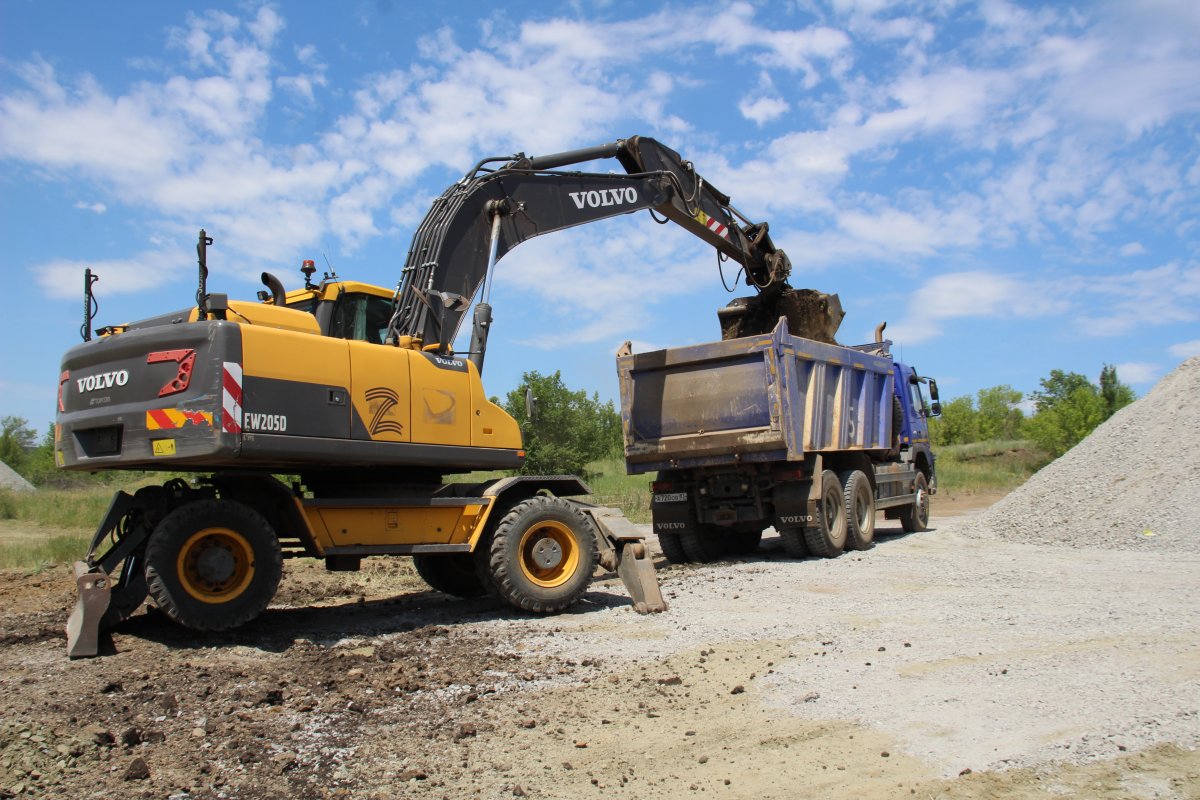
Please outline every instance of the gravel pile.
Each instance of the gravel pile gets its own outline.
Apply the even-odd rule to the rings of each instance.
[[[982,514],[963,533],[968,536],[1034,544],[1083,545],[1110,549],[1200,553],[1200,357],[1191,357],[1163,379],[1146,396],[1116,413],[1082,442],[1033,476],[1027,483]]]

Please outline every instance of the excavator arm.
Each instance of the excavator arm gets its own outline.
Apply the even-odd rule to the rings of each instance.
[[[481,370],[491,316],[488,300],[494,264],[516,245],[536,236],[614,216],[645,210],[655,211],[694,234],[743,267],[747,284],[774,297],[789,289],[790,260],[770,239],[767,223],[752,223],[731,206],[729,197],[710,184],[680,155],[653,139],[636,136],[608,144],[540,157],[513,156],[484,159],[436,200],[415,234],[396,292],[396,308],[389,327],[389,342],[405,336],[447,347],[457,331],[469,301],[483,288],[474,316],[471,358]],[[562,170],[568,166],[602,158],[616,158],[627,174],[605,174]]]

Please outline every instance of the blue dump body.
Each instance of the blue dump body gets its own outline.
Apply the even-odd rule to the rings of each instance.
[[[627,470],[632,473],[756,462],[798,462],[811,454],[856,451],[879,457],[892,447],[895,365],[880,346],[842,347],[791,336],[783,320],[770,334],[618,357]]]

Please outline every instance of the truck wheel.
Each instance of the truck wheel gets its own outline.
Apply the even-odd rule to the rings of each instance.
[[[843,498],[846,520],[846,548],[856,550],[869,550],[873,545],[876,511],[873,490],[868,476],[861,470],[842,472],[839,477],[843,484]]]
[[[905,532],[918,532],[927,530],[928,526],[930,506],[928,486],[924,473],[918,472],[914,484],[915,499],[911,505],[903,508],[900,515],[901,526]]]
[[[846,542],[846,519],[842,486],[836,474],[830,470],[825,470],[821,477],[821,498],[817,510],[817,526],[804,529],[805,540],[809,551],[814,555],[829,558],[837,557],[843,550]]]
[[[420,577],[433,589],[456,597],[467,598],[480,597],[488,592],[476,572],[471,554],[418,554],[413,556],[413,564]]]
[[[680,533],[681,546],[690,560],[701,563],[707,563],[717,560],[725,554],[724,536],[716,534],[710,527],[694,524]]]
[[[275,595],[282,573],[282,560],[279,542],[272,528],[258,512],[238,502],[221,499],[207,499],[184,504],[164,517],[152,533],[147,545],[145,575],[149,592],[158,608],[176,622],[192,629],[214,631],[230,629],[246,623],[261,613]]]
[[[666,559],[673,564],[678,564],[687,563],[689,559],[686,554],[681,543],[679,534],[669,532],[657,533],[657,535],[660,547]]]
[[[779,529],[779,533],[785,552],[790,556],[796,558],[804,558],[810,555],[805,536],[805,530],[802,528],[785,528]]]
[[[737,531],[724,536],[727,553],[738,555],[747,555],[756,552],[762,539],[763,531]]]
[[[494,531],[488,553],[488,566],[491,579],[489,588],[502,599],[521,609],[536,613],[554,613],[571,605],[583,595],[591,581],[597,558],[595,533],[591,523],[568,501],[555,497],[537,496],[515,505],[501,520]]]

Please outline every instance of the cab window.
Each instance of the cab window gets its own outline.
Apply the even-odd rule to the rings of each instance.
[[[382,343],[392,314],[392,304],[389,299],[361,293],[345,293],[337,299],[330,322],[329,333],[331,337],[378,343]]]
[[[925,417],[926,404],[918,383],[912,382],[910,385],[910,392],[912,405],[915,413]]]

